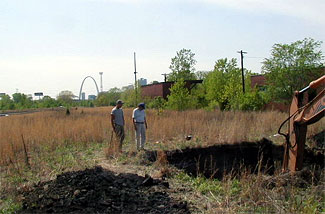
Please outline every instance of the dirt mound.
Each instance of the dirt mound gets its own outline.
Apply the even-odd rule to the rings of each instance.
[[[168,187],[168,183],[158,180],[153,179],[149,176],[143,177],[133,174],[122,174],[116,175],[111,172],[100,167],[72,172],[67,172],[57,176],[55,180],[44,182],[34,186],[31,191],[22,192],[23,198],[23,209],[21,213],[90,213],[181,213],[189,213],[186,203],[174,200],[166,193]]]

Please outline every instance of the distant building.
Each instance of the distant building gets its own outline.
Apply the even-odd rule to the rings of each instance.
[[[161,97],[165,99],[167,99],[167,96],[170,95],[170,89],[174,83],[175,82],[162,82],[158,83],[141,86],[141,90],[142,96],[147,97],[153,98],[157,97]],[[204,81],[202,80],[186,80],[185,83],[185,87],[191,90],[196,84],[201,83]]]
[[[253,75],[249,78],[251,78],[251,86],[252,88],[256,87],[259,91],[265,91],[267,87],[266,75]],[[288,112],[291,105],[283,102],[279,102],[271,101],[265,105],[263,109],[266,110],[276,110],[284,112]],[[323,67],[316,70],[320,72],[318,73],[321,75],[325,73],[325,68]]]
[[[82,92],[82,94],[81,99],[84,100],[85,100],[86,94],[85,96],[85,92]]]
[[[127,86],[123,86],[122,89],[123,90],[127,90],[134,89],[134,85],[131,84]]]
[[[255,86],[259,89],[265,89],[266,84],[267,86],[266,76],[262,74],[258,75],[251,75],[251,87],[254,88]],[[312,70],[319,72],[319,76],[321,76],[325,74],[325,67],[320,67],[322,68],[315,68]]]
[[[88,95],[88,100],[96,100],[96,95]]]
[[[141,78],[138,80],[139,85],[142,86],[147,85],[147,79]]]
[[[263,88],[266,84],[266,77],[263,75],[252,75],[251,77],[250,75],[251,81],[251,88],[255,88],[253,87],[259,88]]]

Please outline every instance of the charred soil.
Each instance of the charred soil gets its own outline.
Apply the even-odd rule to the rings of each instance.
[[[255,142],[244,142],[236,144],[215,145],[213,146],[201,148],[187,148],[182,150],[164,151],[163,150],[167,163],[183,170],[187,173],[193,176],[203,175],[208,178],[215,178],[222,179],[223,176],[230,173],[235,176],[239,176],[243,172],[247,172],[254,173],[261,172],[272,175],[277,167],[279,167],[282,162],[283,157],[284,147],[273,144],[270,140],[264,138],[262,140]],[[314,152],[314,151],[306,147],[304,154],[304,163],[305,167],[314,166],[319,169],[324,169],[324,154]],[[147,156],[148,160],[153,161],[153,162],[159,160],[162,152],[148,151]]]
[[[37,184],[29,190],[21,192],[23,199],[23,209],[20,213],[114,213],[189,213],[186,202],[177,201],[169,197],[166,191],[168,187],[168,183],[160,180],[152,179],[150,176],[142,177],[135,174],[122,174],[116,175],[112,172],[97,166],[97,167],[80,171],[76,171],[68,172],[58,175],[57,179]]]

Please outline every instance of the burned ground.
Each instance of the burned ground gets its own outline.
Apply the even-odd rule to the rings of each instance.
[[[98,167],[90,169],[67,172],[59,175],[53,180],[37,184],[28,190],[21,191],[23,208],[19,213],[181,213],[190,213],[191,208],[186,202],[171,196],[171,191],[178,191],[178,189],[169,189],[169,184],[164,180],[153,179],[149,176],[144,177],[130,173],[118,173]],[[160,161],[165,163],[176,167],[193,176],[204,175],[205,177],[222,179],[225,174],[240,177],[242,173],[256,173],[260,171],[266,174],[273,174],[277,167],[281,167],[283,155],[283,147],[275,145],[267,139],[263,139],[257,142],[245,142],[238,144],[215,145],[203,148],[187,148],[182,150],[164,151],[146,151],[143,157],[144,163]],[[324,167],[324,155],[307,148],[304,154],[304,165],[318,170],[303,170],[292,178],[289,173],[266,177],[260,186],[271,189],[278,185],[287,186],[292,185],[303,188],[311,184],[316,185],[322,178]]]
[[[235,176],[240,176],[241,173],[245,173],[248,171],[251,173],[261,172],[273,175],[275,169],[281,165],[284,151],[283,146],[279,146],[264,138],[265,139],[255,142],[244,142],[236,144],[215,145],[213,146],[201,148],[188,148],[181,150],[165,151],[167,162],[171,165],[183,170],[187,173],[194,176],[201,175],[210,178],[217,178],[221,179],[224,175],[230,173]],[[324,154],[316,153],[309,149],[306,149],[304,155],[304,165],[309,166],[313,165],[322,169],[324,168]],[[157,161],[159,154],[155,151],[147,151],[147,158],[151,161]]]
[[[55,180],[40,183],[34,186],[31,190],[22,192],[23,200],[23,209],[20,213],[114,213],[189,213],[186,202],[177,201],[169,197],[166,191],[169,183],[147,177],[142,177],[135,174],[122,174],[116,175],[112,172],[96,166],[95,168],[78,171],[67,172],[59,175]]]

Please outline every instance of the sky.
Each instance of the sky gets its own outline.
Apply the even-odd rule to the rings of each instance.
[[[99,72],[103,72],[103,87],[104,91],[114,87],[121,87],[134,83],[134,68],[133,55],[136,51],[137,78],[146,78],[148,82],[164,80],[161,74],[170,72],[169,66],[177,51],[183,48],[190,49],[195,55],[197,71],[211,71],[216,61],[222,58],[236,58],[240,65],[240,56],[237,52],[241,50],[248,52],[244,58],[244,67],[256,73],[260,73],[263,59],[269,57],[272,46],[277,43],[287,44],[306,38],[312,38],[319,41],[325,41],[325,0],[161,0],[15,0],[0,0],[0,93],[12,94],[16,92],[31,94],[41,92],[55,98],[61,90],[69,90],[78,96],[82,81],[87,76],[92,76],[100,86]],[[83,89],[86,94],[96,94],[96,87],[89,77],[85,82]],[[325,44],[320,48],[325,54]]]

